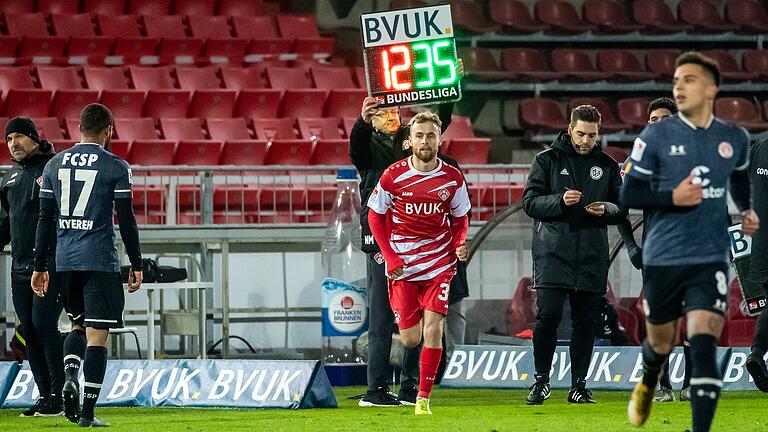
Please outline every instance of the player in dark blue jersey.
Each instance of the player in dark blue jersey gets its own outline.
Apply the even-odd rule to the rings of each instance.
[[[64,343],[64,362],[66,377],[63,393],[65,415],[70,421],[78,422],[81,427],[101,427],[109,425],[94,417],[94,409],[105,373],[107,356],[106,344],[110,329],[123,327],[124,298],[112,216],[116,210],[120,226],[120,233],[131,263],[128,281],[128,292],[139,290],[143,278],[138,231],[131,203],[131,170],[126,162],[108,151],[112,133],[113,118],[109,109],[99,104],[89,104],[82,110],[80,121],[81,140],[73,147],[55,156],[45,167],[40,192],[40,216],[37,229],[34,271],[32,278],[32,288],[38,296],[44,296],[48,286],[48,264],[46,259],[52,232],[55,228],[57,238],[56,269],[66,309],[73,323],[73,330]],[[83,370],[85,380],[82,413],[79,404],[78,372],[83,354],[85,363]]]
[[[623,206],[647,210],[646,235],[643,246],[643,263],[646,274],[644,285],[647,338],[642,347],[644,374],[634,389],[628,408],[630,424],[641,426],[648,419],[658,377],[678,336],[678,317],[685,313],[692,360],[691,395],[693,432],[702,432],[710,429],[722,385],[720,372],[716,365],[716,341],[722,330],[727,303],[728,281],[727,188],[740,211],[745,233],[750,234],[758,229],[759,219],[751,207],[748,149],[750,136],[742,128],[713,117],[713,106],[720,82],[720,71],[716,62],[698,53],[683,53],[677,60],[673,81],[673,93],[679,113],[663,121],[648,125],[636,140],[630,159],[625,168],[625,180],[620,194]]]

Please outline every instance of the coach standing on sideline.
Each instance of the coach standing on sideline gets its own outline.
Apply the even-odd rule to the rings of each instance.
[[[533,162],[524,192],[523,203],[526,214],[535,220],[532,246],[534,287],[537,291],[537,321],[534,334],[535,381],[527,398],[527,405],[540,405],[550,396],[549,374],[557,341],[557,332],[566,298],[571,302],[572,332],[570,347],[572,384],[568,396],[568,403],[595,403],[586,387],[586,379],[594,341],[594,330],[599,313],[600,300],[606,291],[609,262],[607,224],[619,224],[627,214],[617,206],[621,180],[618,164],[609,156],[605,154],[597,143],[601,117],[597,109],[589,105],[580,105],[571,112],[571,120],[567,132],[561,132],[549,149],[538,154]]]
[[[394,318],[389,301],[384,259],[368,225],[368,200],[384,170],[392,164],[410,155],[411,151],[406,142],[409,135],[409,128],[401,124],[398,108],[378,108],[379,102],[376,98],[368,97],[363,100],[361,114],[350,132],[349,156],[361,177],[360,187],[362,210],[360,217],[362,241],[362,250],[367,253],[368,262],[367,267],[369,314],[369,333],[367,380],[368,388],[366,394],[360,401],[359,406],[398,406],[403,402],[408,405],[415,404],[417,392],[419,348],[407,349],[403,361],[400,390],[397,399],[388,392],[392,371],[389,360],[394,322]],[[454,103],[440,104],[438,113],[444,133],[450,123]],[[463,63],[459,60],[456,68],[460,76],[464,76]]]
[[[61,393],[64,382],[64,372],[62,340],[57,327],[58,319],[63,307],[59,294],[59,286],[51,283],[50,294],[43,298],[35,296],[30,286],[33,268],[35,237],[39,212],[39,193],[43,170],[47,163],[55,154],[51,143],[40,139],[35,124],[27,117],[16,117],[9,120],[5,128],[5,137],[14,165],[4,176],[0,185],[0,204],[2,208],[0,215],[0,248],[11,242],[12,264],[11,281],[13,304],[22,326],[27,348],[27,354],[32,372],[41,397],[32,407],[23,412],[22,416],[54,416],[63,415]]]

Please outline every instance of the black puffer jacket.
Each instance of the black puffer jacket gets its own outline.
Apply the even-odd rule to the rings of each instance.
[[[562,131],[549,149],[538,154],[532,165],[523,196],[524,211],[534,220],[532,252],[534,265],[534,287],[572,289],[603,294],[606,290],[609,255],[606,225],[619,223],[627,216],[617,205],[621,181],[618,164],[610,157],[603,153],[599,144],[588,155],[576,154],[568,134]],[[563,195],[568,188],[581,191],[583,196],[580,202],[570,207],[564,206]],[[584,206],[597,201],[606,203],[604,216],[598,217],[586,213]]]
[[[366,123],[360,116],[350,132],[349,154],[352,162],[361,176],[360,190],[362,209],[360,218],[361,222],[362,250],[367,253],[373,253],[381,251],[375,241],[367,222],[368,209],[367,204],[369,197],[375,188],[384,170],[394,163],[412,154],[410,149],[404,150],[402,144],[409,134],[409,128],[403,124],[396,133],[391,135],[381,133],[375,130],[371,123]],[[450,123],[453,109],[453,103],[439,104],[438,115],[442,124],[442,132],[446,130]]]
[[[39,194],[43,170],[48,161],[55,155],[51,145],[45,145],[46,152],[42,154],[35,154],[20,161],[12,160],[14,166],[3,176],[0,186],[0,205],[2,209],[0,213],[0,248],[11,242],[13,262],[12,267],[13,272],[31,272],[33,261],[36,230],[39,216]],[[55,255],[55,248],[51,251]]]

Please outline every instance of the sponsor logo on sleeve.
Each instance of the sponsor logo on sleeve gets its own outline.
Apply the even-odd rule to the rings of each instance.
[[[633,148],[631,153],[630,158],[638,162],[641,161],[645,150],[647,146],[647,144],[639,138],[636,138],[634,142]]]

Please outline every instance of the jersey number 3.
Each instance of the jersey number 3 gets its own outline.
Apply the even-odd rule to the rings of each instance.
[[[70,215],[71,174],[72,169],[58,169],[58,179],[61,183],[60,208],[60,214],[63,216],[83,217],[93,189],[98,170],[74,169],[74,181],[84,182],[80,195],[77,200],[74,209]]]

